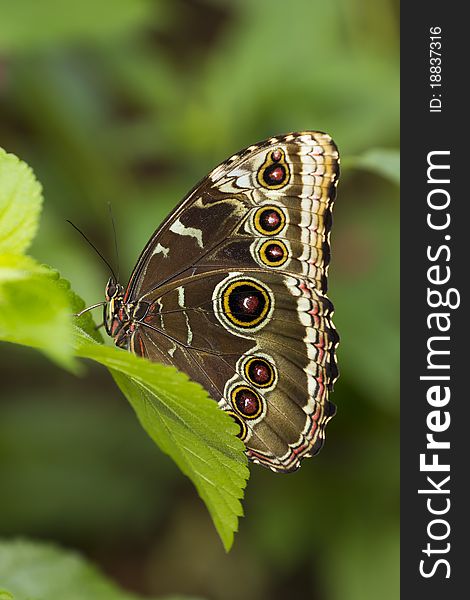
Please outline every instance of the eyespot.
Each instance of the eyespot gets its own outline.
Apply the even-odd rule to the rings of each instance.
[[[264,235],[276,235],[283,229],[286,223],[286,218],[284,213],[278,206],[272,205],[266,205],[259,208],[254,215],[253,221],[256,231]]]
[[[262,285],[251,280],[241,280],[233,282],[224,290],[222,298],[222,306],[224,314],[230,321],[240,327],[247,328],[255,327],[263,321],[269,313],[271,305],[271,299],[267,291]]]
[[[276,378],[276,373],[274,368],[266,358],[259,356],[255,356],[249,358],[245,363],[243,368],[246,379],[252,384],[260,388],[268,388],[272,386]]]
[[[258,251],[259,257],[263,264],[272,267],[279,267],[285,264],[289,257],[289,253],[285,243],[278,239],[274,240],[268,240],[262,243]]]
[[[255,419],[260,416],[263,410],[263,402],[259,393],[247,386],[243,385],[238,385],[231,390],[231,403],[236,413],[237,413],[247,419]]]
[[[262,175],[263,179],[267,186],[271,187],[276,186],[283,183],[286,177],[286,170],[284,166],[280,165],[273,164],[265,168]]]
[[[269,323],[275,304],[273,293],[268,286],[257,279],[250,277],[242,277],[242,273],[231,273],[215,287],[212,295],[214,315],[223,326],[232,333],[246,337],[252,332],[258,331]]]
[[[235,422],[239,427],[240,429],[239,433],[235,435],[242,440],[244,440],[247,436],[248,431],[247,427],[245,423],[240,417],[237,413],[231,410],[226,410],[227,414],[229,414]]]
[[[279,189],[287,185],[290,177],[290,173],[288,165],[285,159],[285,155],[283,149],[278,148],[268,153],[264,162],[258,172],[257,179],[261,187],[273,190]]]

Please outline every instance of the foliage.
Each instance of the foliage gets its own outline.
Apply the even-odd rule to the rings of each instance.
[[[36,232],[42,201],[42,191],[30,168],[16,157],[0,149],[0,187],[1,191],[0,202],[1,231],[0,248],[0,254],[20,254],[28,248]]]
[[[138,600],[142,597],[122,591],[99,573],[97,569],[75,553],[63,550],[49,544],[36,544],[23,540],[5,541],[0,539],[0,600]],[[192,600],[187,597],[173,596],[160,600]]]
[[[42,201],[41,187],[28,167],[14,156],[0,149],[0,339],[40,348],[44,353],[64,366],[72,368],[72,329],[69,309],[66,294],[54,284],[55,275],[46,267],[40,265],[29,257],[23,255],[35,235]],[[51,330],[55,332],[54,337],[50,335]]]

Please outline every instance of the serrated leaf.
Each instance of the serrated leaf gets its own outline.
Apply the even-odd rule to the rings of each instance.
[[[30,167],[18,159],[15,155],[7,153],[0,147],[0,254],[6,253],[15,254],[24,252],[29,246],[36,233],[42,202],[42,189],[35,177]]]
[[[66,293],[71,310],[71,314],[75,315],[81,312],[86,306],[82,298],[71,289],[70,281],[60,277],[60,275],[56,270],[55,272],[57,280],[57,285]],[[75,325],[77,326],[95,341],[102,343],[103,339],[94,322],[90,312],[87,312],[79,317],[75,317]]]
[[[64,550],[50,544],[38,543],[22,540],[0,541],[0,600],[138,600],[142,597],[121,590],[106,578],[93,566],[76,553]],[[174,596],[165,600],[183,600],[183,597]]]
[[[38,264],[33,258],[19,254],[0,254],[0,285],[10,281],[16,281],[28,278],[34,275],[45,275],[47,272],[47,268]]]
[[[159,447],[174,460],[183,472],[192,480],[209,511],[226,550],[231,547],[234,533],[238,526],[238,519],[242,514],[241,498],[249,475],[243,442],[234,436],[238,427],[208,396],[201,386],[191,381],[174,367],[153,363],[118,349],[97,344],[77,329],[77,355],[97,361],[110,369],[117,383],[133,407],[143,427]]]
[[[0,340],[29,346],[39,349],[50,358],[67,369],[76,370],[77,364],[73,357],[71,310],[68,299],[68,294],[57,283],[57,274],[46,267],[37,263],[27,256],[15,255],[0,255]]]
[[[400,155],[398,150],[379,148],[372,148],[360,156],[344,159],[343,164],[348,167],[359,168],[368,170],[384,177],[397,184],[400,184]]]

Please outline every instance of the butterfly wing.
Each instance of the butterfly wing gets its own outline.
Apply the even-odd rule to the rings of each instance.
[[[335,357],[338,336],[331,321],[333,306],[326,296],[331,216],[339,170],[337,149],[329,136],[318,132],[307,132],[274,138],[250,147],[219,166],[186,198],[152,238],[140,258],[127,290],[128,299],[144,301],[150,306],[145,317],[124,343],[128,348],[155,361],[176,365],[204,387],[237,422],[251,459],[277,471],[290,471],[299,467],[301,458],[317,453],[323,443],[325,426],[335,411],[327,397],[338,374]]]

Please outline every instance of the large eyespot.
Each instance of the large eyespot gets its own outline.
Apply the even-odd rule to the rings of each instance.
[[[261,244],[258,250],[258,255],[262,263],[267,266],[274,267],[279,267],[285,264],[289,257],[289,253],[285,243],[279,240],[267,240]]]
[[[261,388],[270,388],[275,383],[277,376],[274,366],[265,358],[260,356],[256,356],[248,358],[243,367],[245,378],[252,384]]]
[[[255,212],[253,220],[254,227],[256,231],[264,235],[276,235],[283,229],[286,223],[286,218],[284,213],[277,205],[264,205]]]
[[[240,279],[229,284],[222,292],[222,308],[224,316],[231,322],[239,327],[248,329],[253,328],[261,324],[269,315],[271,311],[273,302],[270,294],[266,288],[259,282],[249,279]]]
[[[213,294],[213,300],[214,314],[221,324],[235,334],[239,333],[244,338],[249,331],[254,332],[259,330],[269,322],[274,309],[274,297],[268,286],[255,278],[243,277],[241,273],[235,273],[228,276],[215,287]]]
[[[257,175],[258,183],[264,188],[272,190],[276,190],[285,186],[289,182],[290,174],[288,165],[285,159],[285,155],[283,149],[278,148],[268,153],[264,162],[260,168]]]
[[[260,416],[263,410],[263,402],[261,396],[256,391],[249,387],[244,385],[238,385],[232,389],[230,394],[231,398],[231,403],[235,411],[240,415],[247,419],[255,419]]]
[[[257,325],[266,315],[269,309],[269,298],[265,291],[262,287],[249,282],[239,281],[228,287],[224,294],[223,301],[223,306],[225,314],[236,324],[243,327],[249,327]]]
[[[239,432],[235,435],[242,440],[243,440],[247,437],[248,431],[247,427],[245,423],[240,417],[237,413],[231,410],[226,410],[226,411],[232,418],[239,427]]]

